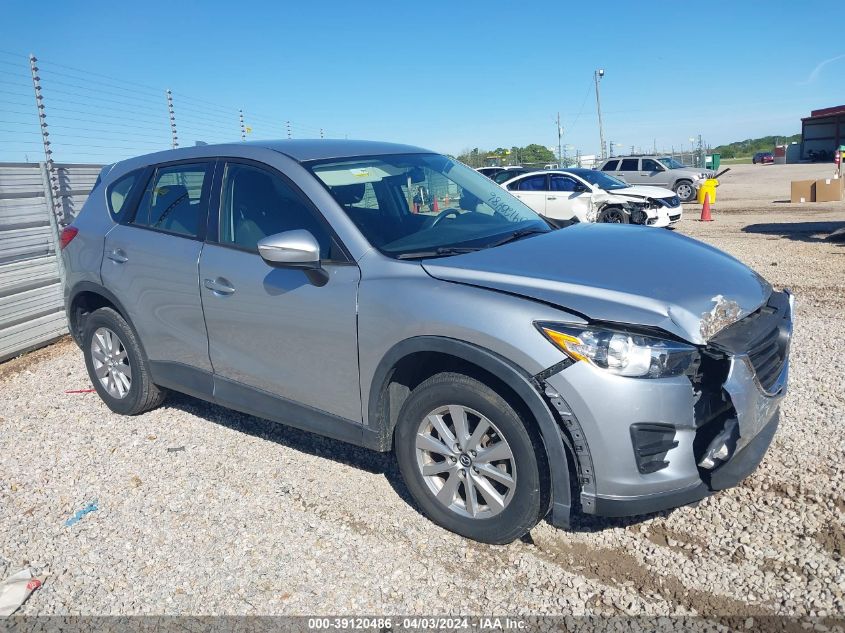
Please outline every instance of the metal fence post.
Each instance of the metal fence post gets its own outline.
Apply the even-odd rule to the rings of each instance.
[[[49,194],[48,199],[51,206],[50,211],[53,221],[61,222],[64,218],[60,207],[59,192],[60,188],[52,154],[51,145],[43,100],[42,89],[38,73],[37,58],[31,53],[29,59],[40,129],[48,174],[47,189]]]
[[[174,108],[173,104],[172,93],[170,89],[166,89],[166,94],[168,109],[172,140],[172,148],[178,148],[179,145],[178,140]]]
[[[53,211],[54,205],[54,201],[50,185],[49,169],[44,161],[39,163],[42,185],[44,191],[45,207],[47,211],[52,232],[52,245],[56,258],[61,284],[65,284],[65,270],[62,257],[58,247],[59,234],[60,232],[56,216]]]
[[[244,141],[246,140],[246,132],[243,113],[242,109],[240,110],[239,111],[239,116],[241,136],[241,140]]]

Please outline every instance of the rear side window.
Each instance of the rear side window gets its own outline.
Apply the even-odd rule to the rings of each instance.
[[[536,176],[526,177],[518,182],[516,188],[520,191],[546,191],[546,175],[538,175]]]
[[[120,178],[110,185],[107,191],[107,199],[108,207],[113,219],[117,220],[123,210],[124,210],[129,199],[142,174],[142,170],[138,170],[130,173]]]
[[[638,171],[638,165],[639,159],[622,159],[621,164],[620,171]]]
[[[206,218],[208,191],[211,179],[210,163],[197,163],[167,166],[159,168],[151,179],[138,208],[134,224],[171,233],[197,238],[201,223]]]
[[[616,171],[618,166],[619,162],[618,160],[611,160],[606,163],[601,169],[603,171]]]

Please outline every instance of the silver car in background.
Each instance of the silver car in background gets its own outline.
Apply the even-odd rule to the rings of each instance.
[[[676,193],[682,202],[690,202],[694,200],[701,185],[708,178],[712,178],[714,173],[710,170],[688,167],[669,156],[634,156],[612,157],[603,162],[599,167],[600,170],[622,179],[632,185],[651,185],[670,189]]]
[[[161,404],[168,389],[379,451],[394,451],[408,489],[423,513],[443,527],[479,541],[503,544],[521,536],[546,515],[555,526],[568,527],[573,511],[609,516],[641,514],[687,504],[739,482],[757,466],[773,437],[787,382],[793,301],[746,266],[714,248],[670,232],[607,224],[579,224],[556,230],[496,183],[447,157],[415,147],[363,141],[289,140],[184,148],[135,158],[105,167],[81,214],[61,235],[68,321],[98,395],[113,411],[134,416]]]

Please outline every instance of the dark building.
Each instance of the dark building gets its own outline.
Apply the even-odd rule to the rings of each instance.
[[[802,118],[801,159],[808,159],[817,158],[824,160],[833,160],[833,154],[840,145],[845,144],[845,105],[841,105],[812,111],[809,117]]]

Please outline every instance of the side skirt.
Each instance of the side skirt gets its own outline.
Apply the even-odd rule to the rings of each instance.
[[[364,427],[361,423],[336,416],[286,399],[279,396],[178,363],[157,361],[150,361],[153,381],[160,386],[193,396],[234,410],[370,449],[379,450],[378,433]]]

